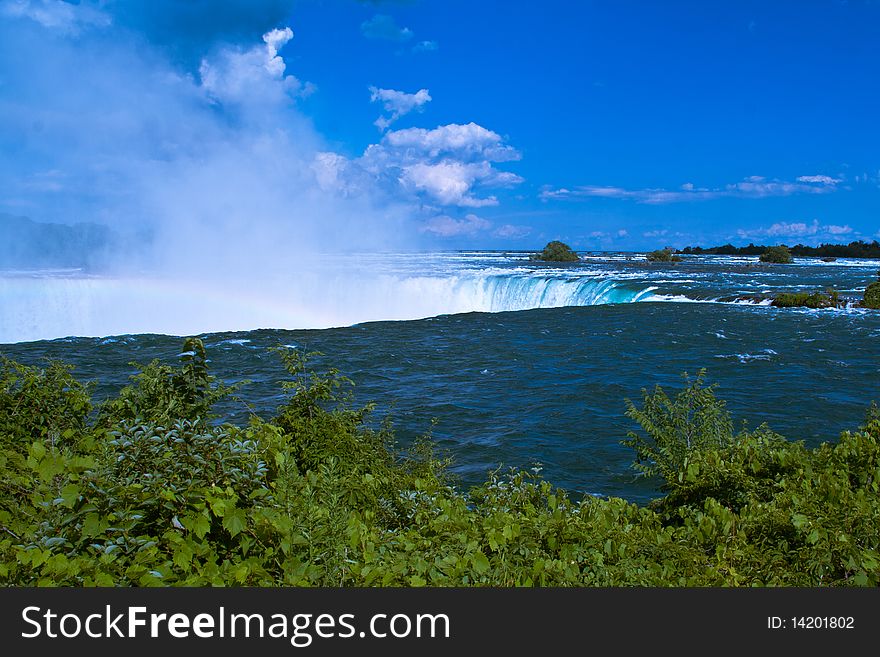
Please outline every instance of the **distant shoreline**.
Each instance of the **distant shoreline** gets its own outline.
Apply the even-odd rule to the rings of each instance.
[[[792,256],[799,257],[867,258],[880,258],[880,243],[876,240],[869,243],[859,239],[848,244],[824,244],[814,247],[799,244],[788,247]],[[688,246],[683,249],[677,250],[678,253],[685,254],[731,255],[744,256],[761,255],[771,246],[757,245],[751,243],[747,246],[737,247],[730,244],[711,247]]]

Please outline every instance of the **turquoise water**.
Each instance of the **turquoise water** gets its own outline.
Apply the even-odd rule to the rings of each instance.
[[[530,467],[539,462],[547,479],[572,491],[645,500],[657,494],[652,482],[636,480],[629,466],[633,455],[618,443],[635,425],[624,416],[626,398],[638,399],[642,387],[681,385],[681,374],[705,368],[735,417],[753,426],[764,421],[786,437],[816,444],[860,423],[871,400],[880,401],[880,314],[851,308],[846,310],[777,309],[754,301],[753,296],[780,291],[823,289],[830,286],[854,297],[876,275],[877,261],[799,262],[791,266],[759,266],[750,258],[693,258],[677,266],[652,265],[624,254],[596,256],[571,268],[529,264],[521,254],[433,254],[427,264],[412,256],[389,256],[376,276],[378,256],[363,259],[333,278],[333,286],[358,280],[362,287],[347,294],[361,305],[344,309],[352,316],[382,314],[381,295],[371,284],[401,291],[389,297],[387,315],[404,311],[408,294],[428,295],[411,314],[429,311],[432,303],[443,312],[420,320],[364,321],[342,328],[281,328],[203,333],[214,373],[228,381],[252,380],[241,394],[251,408],[232,400],[219,409],[225,417],[241,421],[252,411],[268,417],[281,401],[279,382],[285,373],[268,348],[282,344],[324,353],[315,366],[336,367],[355,381],[357,401],[378,401],[377,415],[390,412],[403,443],[426,432],[437,418],[432,437],[454,458],[454,470],[465,484],[483,481],[487,471],[500,466]],[[48,356],[73,363],[80,378],[94,380],[97,398],[114,393],[134,371],[129,361],[176,360],[181,338],[156,334],[107,335],[96,323],[89,332],[101,337],[71,337],[0,344],[0,353],[30,363]],[[72,312],[94,312],[98,297],[78,304],[70,280],[120,285],[118,281],[85,277],[77,273],[14,272],[1,277],[6,289],[43,286],[68,311],[69,326],[77,322]],[[5,334],[25,331],[11,324],[18,297],[0,295]],[[341,291],[328,287],[307,292],[329,306]],[[139,321],[137,316],[108,318],[107,327]],[[19,303],[18,317],[28,316]],[[230,326],[243,319],[229,316]],[[61,328],[66,318],[54,317]]]

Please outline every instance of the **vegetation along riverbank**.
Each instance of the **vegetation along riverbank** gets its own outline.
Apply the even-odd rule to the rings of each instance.
[[[274,350],[287,368],[286,401],[272,418],[253,418],[244,426],[222,423],[212,415],[212,404],[227,395],[246,395],[247,385],[229,386],[212,378],[201,340],[189,338],[177,364],[148,363],[117,396],[93,406],[89,388],[59,362],[29,367],[4,358],[0,363],[0,583],[17,586],[317,585],[328,586],[623,586],[878,585],[880,577],[880,414],[874,406],[838,438],[811,449],[787,440],[766,426],[740,430],[703,376],[687,377],[675,395],[655,387],[627,407],[635,430],[622,442],[633,449],[639,473],[656,480],[660,497],[643,507],[618,498],[575,498],[542,479],[537,469],[491,473],[484,485],[461,491],[428,437],[405,450],[395,444],[392,424],[370,422],[371,406],[354,407],[349,398],[350,381],[335,370],[312,372],[308,356],[288,347]]]

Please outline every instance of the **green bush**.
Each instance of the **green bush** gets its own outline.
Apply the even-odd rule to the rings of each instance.
[[[0,356],[0,433],[5,439],[15,443],[28,442],[34,439],[48,440],[54,444],[66,443],[74,435],[85,428],[87,418],[91,410],[89,387],[74,379],[71,374],[73,368],[56,361],[50,361],[42,368],[25,366]]]
[[[872,309],[880,309],[880,278],[878,280],[868,285],[865,290],[863,300],[861,304],[864,307]],[[880,272],[878,272],[878,276],[880,276]]]
[[[566,244],[560,241],[550,241],[540,253],[533,254],[530,259],[536,261],[569,262],[574,262],[579,261],[578,255]]]
[[[648,253],[646,257],[649,262],[680,262],[684,259],[677,255],[673,249],[667,247],[667,248],[660,250],[656,250]]]
[[[759,259],[760,262],[776,264],[789,264],[793,262],[793,259],[790,250],[784,245],[770,247],[760,254]]]
[[[456,488],[427,438],[405,452],[396,447],[390,422],[372,429],[371,406],[353,407],[348,393],[351,383],[335,370],[313,372],[307,354],[276,349],[288,372],[285,402],[270,421],[255,417],[245,426],[208,422],[212,402],[229,391],[209,377],[203,349],[190,339],[179,366],[151,363],[92,419],[86,387],[74,380],[69,368],[56,363],[42,370],[4,361],[0,409],[0,584],[18,586],[166,586],[170,585],[355,586],[625,586],[878,585],[880,579],[880,417],[873,406],[863,427],[813,449],[787,441],[764,426],[735,433],[731,416],[700,373],[672,397],[659,388],[644,393],[641,406],[629,402],[627,413],[642,429],[627,436],[642,474],[659,478],[665,494],[643,508],[621,499],[573,498],[542,479],[539,470],[492,473],[485,484],[465,492]]]
[[[123,421],[135,422],[149,418],[160,423],[168,423],[178,419],[187,419],[201,423],[212,418],[210,408],[218,401],[232,394],[238,386],[228,386],[215,383],[215,378],[208,373],[207,358],[204,344],[198,337],[185,338],[182,352],[179,356],[181,367],[175,368],[156,360],[144,366],[134,361],[131,365],[141,371],[132,377],[132,384],[122,389],[117,398],[106,401],[99,410],[100,422],[107,426]]]
[[[826,308],[835,308],[840,307],[844,304],[840,299],[839,294],[834,290],[830,290],[826,293],[816,292],[810,293],[806,292],[798,293],[781,293],[776,295],[770,304],[776,307],[804,307],[817,309]]]

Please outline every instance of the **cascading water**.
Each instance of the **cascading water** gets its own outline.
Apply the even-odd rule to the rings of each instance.
[[[876,261],[847,262],[838,267],[807,259],[781,267],[757,267],[756,263],[701,257],[670,265],[656,265],[628,256],[596,256],[568,266],[530,263],[527,254],[491,252],[443,253],[370,254],[322,257],[297,271],[254,273],[238,278],[220,268],[201,277],[148,275],[129,276],[89,275],[77,270],[0,273],[0,344],[72,336],[102,336],[137,333],[183,335],[262,328],[328,328],[382,320],[408,320],[458,313],[518,311],[541,308],[646,302],[740,303],[764,308],[774,292],[836,288],[846,299],[858,299],[865,284],[875,278]]]
[[[244,330],[260,328],[322,328],[355,324],[366,321],[415,319],[445,314],[468,312],[495,312],[636,301],[644,290],[609,278],[559,277],[518,273],[483,275],[475,273],[446,276],[408,276],[396,275],[362,276],[302,274],[294,279],[263,281],[259,287],[231,284],[214,287],[188,281],[175,281],[159,278],[114,278],[45,274],[0,276],[0,343],[57,338],[71,335],[96,336],[130,333],[160,333],[179,335],[222,330]]]

